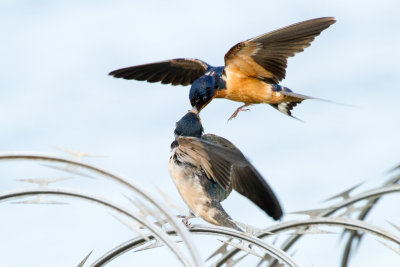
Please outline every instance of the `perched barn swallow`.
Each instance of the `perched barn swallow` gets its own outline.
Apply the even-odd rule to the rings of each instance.
[[[306,99],[312,99],[312,97],[294,93],[288,88],[277,84],[286,76],[287,59],[302,51],[311,44],[315,37],[335,22],[334,18],[330,17],[309,20],[291,25],[256,37],[239,43],[232,47],[225,55],[225,66],[214,67],[198,59],[189,59],[181,58],[118,69],[109,74],[117,78],[132,79],[142,81],[146,80],[151,83],[158,82],[175,85],[191,85],[189,97],[192,105],[196,107],[199,111],[203,108],[214,98],[224,98],[245,103],[232,114],[231,119],[237,116],[238,112],[248,110],[243,108],[253,104],[266,103],[285,114],[293,117],[291,113],[292,108]],[[196,100],[202,98],[203,106],[197,106]]]
[[[171,145],[172,152],[169,161],[169,173],[183,199],[194,214],[213,224],[232,228],[240,230],[223,208],[220,202],[227,198],[233,189],[248,198],[269,215],[276,220],[282,217],[282,210],[279,202],[272,190],[260,174],[245,157],[238,148],[226,139],[212,134],[203,134],[203,128],[197,110],[194,108],[178,121],[174,132],[175,140]]]

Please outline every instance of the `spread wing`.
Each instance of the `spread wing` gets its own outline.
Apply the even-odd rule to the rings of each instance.
[[[232,152],[240,154],[240,160],[237,160],[232,167],[231,178],[232,188],[249,199],[268,214],[276,220],[280,218],[283,213],[279,201],[272,190],[261,175],[244,156],[236,146],[226,139],[212,134],[206,134],[201,137],[208,141],[228,149]]]
[[[327,17],[309,20],[291,25],[259,36],[237,44],[228,51],[225,56],[225,71],[239,71],[246,76],[260,78],[268,82],[276,84],[285,77],[287,64],[287,58],[293,56],[297,53],[302,52],[306,47],[310,46],[312,41],[324,30],[336,22],[333,17]]]
[[[231,177],[232,167],[236,162],[240,160],[242,156],[240,151],[234,151],[201,139],[193,137],[185,137],[179,136],[176,140],[178,143],[178,147],[176,152],[180,157],[185,159],[185,163],[202,168],[208,177],[216,182],[225,190],[229,190],[231,183]]]
[[[193,83],[198,78],[205,74],[210,67],[207,63],[197,59],[189,59],[180,58],[152,63],[129,67],[112,71],[108,74],[118,78],[122,78],[130,80],[133,79],[141,81],[147,81],[151,83],[160,82],[164,84],[181,85],[188,85]]]

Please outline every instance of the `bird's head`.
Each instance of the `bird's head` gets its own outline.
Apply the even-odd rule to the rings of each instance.
[[[204,130],[202,126],[201,121],[198,115],[198,111],[196,109],[192,109],[176,123],[176,127],[174,133],[176,137],[179,136],[185,136],[201,138],[202,135]]]
[[[189,97],[192,107],[195,107],[199,113],[215,96],[216,88],[216,82],[214,77],[206,75],[201,77],[194,81],[192,85],[189,93]]]

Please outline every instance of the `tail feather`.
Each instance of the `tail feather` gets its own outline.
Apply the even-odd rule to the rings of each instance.
[[[279,85],[272,85],[272,90],[277,93],[284,96],[283,102],[276,104],[270,104],[272,107],[285,114],[291,117],[301,121],[301,120],[297,118],[292,115],[291,111],[296,105],[301,103],[303,100],[310,99],[315,99],[315,98],[308,96],[295,93],[290,89],[286,87]]]
[[[300,101],[298,102],[284,102],[277,104],[269,104],[273,107],[279,111],[289,116],[293,117],[291,110],[298,104],[302,102]]]
[[[296,105],[301,103],[304,100],[299,100],[297,101],[284,102],[277,104],[270,104],[272,107],[285,114],[297,120],[302,121],[302,120],[294,116],[293,116],[291,111]]]
[[[213,206],[214,212],[212,220],[214,221],[208,221],[214,224],[217,222],[217,226],[218,225],[235,229],[242,232],[243,231],[239,226],[234,223],[232,219],[226,212],[223,208],[221,204],[217,201],[213,201]]]
[[[313,97],[305,95],[295,93],[291,91],[287,91],[281,90],[280,93],[285,96],[289,98],[287,99],[291,99],[296,100],[301,102],[301,101],[309,99],[316,99],[326,101],[326,100]],[[285,88],[286,90],[289,88]]]
[[[273,107],[279,111],[291,117],[301,121],[301,120],[297,118],[292,115],[291,111],[296,105],[301,103],[302,101],[310,99],[315,100],[321,101],[338,105],[353,107],[359,108],[359,107],[352,105],[341,103],[336,102],[329,100],[321,98],[313,97],[305,95],[295,93],[290,89],[286,87],[279,85],[272,85],[272,87],[273,91],[277,92],[286,97],[284,98],[284,102],[277,104],[269,104]]]

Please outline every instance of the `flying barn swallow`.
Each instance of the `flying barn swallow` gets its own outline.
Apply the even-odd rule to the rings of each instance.
[[[282,217],[282,209],[278,200],[272,190],[260,174],[245,157],[238,148],[229,141],[219,136],[211,134],[203,134],[203,128],[197,110],[194,108],[178,121],[174,132],[175,140],[171,145],[172,152],[168,163],[170,175],[183,199],[193,213],[208,222],[216,225],[240,229],[222,207],[220,202],[227,198],[233,189],[248,198],[269,215],[276,220]]]
[[[151,83],[158,82],[175,85],[191,85],[189,96],[191,104],[200,111],[214,98],[224,98],[245,103],[232,114],[230,119],[235,118],[240,111],[245,111],[247,106],[254,104],[266,103],[285,114],[293,117],[291,113],[292,108],[306,99],[312,99],[312,97],[294,93],[288,88],[277,84],[286,76],[287,59],[302,51],[311,44],[315,37],[335,22],[333,17],[323,17],[298,23],[273,31],[239,43],[232,47],[225,55],[225,66],[214,67],[201,60],[180,58],[124,68],[113,71],[109,74],[117,78],[132,79],[143,81],[147,81]],[[199,107],[196,102],[201,98],[203,105]]]

